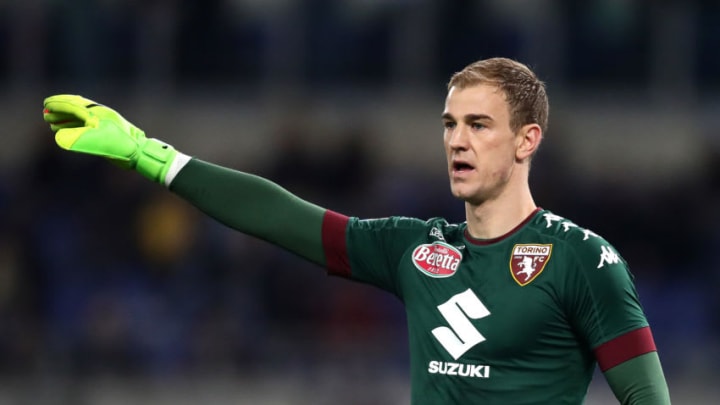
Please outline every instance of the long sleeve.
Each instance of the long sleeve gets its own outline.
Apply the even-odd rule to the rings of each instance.
[[[301,199],[278,185],[264,178],[212,164],[196,159],[191,159],[178,173],[169,186],[170,190],[195,206],[202,211],[225,225],[244,233],[263,239],[320,265],[325,266],[325,260],[322,237],[322,225],[326,210]]]

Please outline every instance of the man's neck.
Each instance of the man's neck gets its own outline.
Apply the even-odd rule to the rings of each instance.
[[[522,222],[537,209],[537,207],[530,193],[529,189],[525,189],[513,196],[507,195],[501,198],[484,202],[478,205],[474,205],[466,202],[465,208],[466,212],[467,228],[469,233],[473,238],[482,239],[491,239],[499,237],[509,232]]]

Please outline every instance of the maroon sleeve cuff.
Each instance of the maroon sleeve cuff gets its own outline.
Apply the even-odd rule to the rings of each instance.
[[[334,275],[349,277],[351,273],[347,252],[346,235],[346,229],[350,218],[327,209],[324,215],[322,226],[322,242],[325,256],[326,266],[328,273]]]
[[[651,331],[649,327],[644,327],[624,334],[601,345],[594,350],[600,369],[604,372],[630,359],[649,352],[656,351],[655,343]]]

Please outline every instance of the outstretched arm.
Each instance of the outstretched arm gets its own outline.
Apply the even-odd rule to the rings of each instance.
[[[322,224],[326,210],[301,199],[276,184],[257,176],[233,170],[192,158],[169,183],[169,189],[191,203],[205,213],[226,225],[247,234],[266,240],[314,262],[324,266],[325,260],[322,242]]]
[[[197,160],[176,151],[172,146],[155,139],[147,138],[144,132],[125,119],[117,112],[101,104],[77,95],[58,95],[45,98],[43,116],[55,133],[55,140],[59,146],[67,150],[104,157],[127,169],[134,169],[149,179],[167,186],[175,193],[220,222],[239,231],[268,241],[323,266],[326,262],[323,245],[322,226],[326,215],[339,216],[322,208],[302,200],[274,183],[262,178]]]

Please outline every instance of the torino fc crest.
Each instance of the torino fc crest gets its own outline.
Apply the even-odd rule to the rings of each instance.
[[[524,286],[533,281],[544,269],[551,256],[552,244],[516,244],[513,249],[510,261],[510,269],[512,277],[520,286]]]

